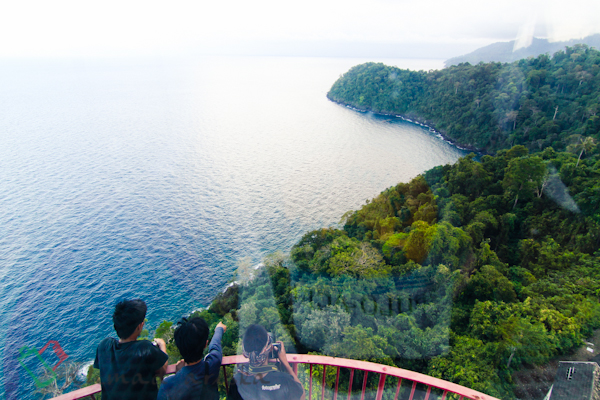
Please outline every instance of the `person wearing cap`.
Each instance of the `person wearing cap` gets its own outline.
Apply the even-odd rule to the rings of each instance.
[[[305,400],[304,388],[288,362],[283,342],[279,341],[274,343],[272,338],[262,326],[254,324],[246,329],[243,340],[243,355],[250,360],[248,365],[243,365],[231,380],[227,400]],[[284,373],[275,365],[269,363],[269,354],[275,354],[284,370]]]
[[[176,364],[176,374],[165,379],[160,387],[157,400],[218,400],[219,396],[217,384],[222,358],[222,351],[221,340],[227,326],[220,322],[217,325],[208,349],[208,354],[203,358],[204,349],[208,343],[209,328],[204,319],[196,317],[189,320],[184,318],[179,322],[174,334],[175,343],[184,359]]]

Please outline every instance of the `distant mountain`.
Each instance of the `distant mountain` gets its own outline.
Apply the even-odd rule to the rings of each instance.
[[[532,42],[530,46],[513,51],[515,41],[503,42],[498,42],[478,49],[471,53],[462,56],[451,58],[445,61],[445,67],[462,63],[467,62],[473,65],[483,62],[511,62],[532,56],[536,57],[541,54],[548,53],[551,55],[567,46],[572,46],[579,43],[600,49],[600,34],[596,34],[580,39],[573,39],[568,41],[556,42],[550,42],[546,39],[533,38]]]

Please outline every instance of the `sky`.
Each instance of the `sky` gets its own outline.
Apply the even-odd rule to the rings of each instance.
[[[418,58],[448,58],[464,54],[497,41],[517,40],[525,45],[533,35],[556,41],[583,37],[600,31],[600,1],[596,0],[517,0],[494,1],[486,0],[305,0],[301,1],[261,0],[195,0],[156,1],[152,0],[105,0],[99,1],[77,0],[1,0],[0,5],[0,57],[46,57],[205,54],[277,55]]]

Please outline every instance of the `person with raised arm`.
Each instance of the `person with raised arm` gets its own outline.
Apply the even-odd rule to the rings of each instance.
[[[217,325],[208,349],[208,353],[203,359],[203,353],[208,342],[209,328],[204,319],[197,317],[188,320],[184,318],[179,322],[174,334],[175,343],[184,359],[176,364],[176,374],[164,379],[158,394],[158,400],[218,400],[219,396],[217,384],[222,358],[222,348],[221,343],[222,337],[226,330],[226,325],[220,322]]]

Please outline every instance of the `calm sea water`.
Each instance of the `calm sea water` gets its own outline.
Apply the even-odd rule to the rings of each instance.
[[[245,58],[25,61],[0,61],[0,300],[0,397],[15,399],[37,398],[33,379],[23,367],[37,361],[20,357],[22,347],[39,350],[50,340],[56,340],[73,361],[92,360],[97,342],[113,332],[110,317],[116,300],[141,296],[149,304],[148,326],[152,331],[163,319],[174,320],[209,303],[234,275],[237,261],[247,256],[257,263],[266,253],[288,249],[307,231],[337,223],[346,210],[355,209],[387,187],[409,179],[434,166],[453,162],[464,153],[415,124],[359,113],[327,101],[325,94],[341,73],[364,60],[313,58]],[[440,68],[440,60],[383,60],[389,64],[416,69]]]

